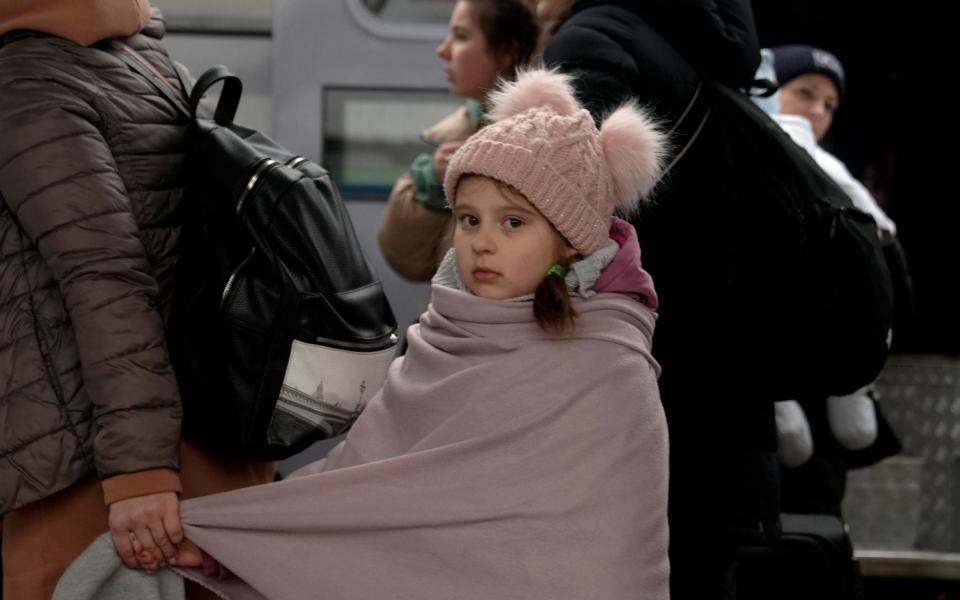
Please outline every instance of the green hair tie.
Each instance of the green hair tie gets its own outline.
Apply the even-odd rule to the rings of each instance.
[[[554,264],[546,271],[546,276],[555,275],[561,278],[565,276],[566,272],[565,268],[559,264]]]

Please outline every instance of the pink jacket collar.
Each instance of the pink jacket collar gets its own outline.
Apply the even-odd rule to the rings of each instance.
[[[655,311],[659,304],[652,277],[641,266],[641,252],[636,232],[632,225],[622,219],[614,217],[611,224],[610,237],[620,245],[620,250],[610,264],[606,267],[592,289],[599,293],[617,293],[629,296]]]

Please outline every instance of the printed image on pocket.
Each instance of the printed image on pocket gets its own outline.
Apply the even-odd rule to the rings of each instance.
[[[380,350],[364,352],[305,343],[294,339],[283,383],[270,426],[269,436],[272,443],[292,444],[297,440],[291,439],[312,430],[314,438],[318,429],[323,431],[323,437],[333,437],[346,431],[383,384],[387,370],[395,355],[396,345]]]

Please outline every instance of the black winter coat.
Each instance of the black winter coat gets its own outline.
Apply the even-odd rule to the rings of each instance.
[[[681,149],[702,124],[695,143],[675,161],[649,207],[634,221],[639,233],[645,268],[653,275],[661,302],[653,352],[664,368],[660,383],[671,436],[671,543],[676,547],[714,536],[734,541],[778,532],[778,490],[775,428],[770,394],[751,384],[751,367],[739,360],[735,303],[729,289],[732,279],[723,256],[734,248],[728,239],[734,228],[728,225],[736,199],[729,171],[722,165],[719,131],[705,115],[710,106],[703,93],[691,104],[703,76],[741,87],[751,81],[759,62],[759,49],[750,3],[743,0],[648,0],[643,2],[580,0],[560,26],[545,51],[545,64],[576,74],[579,99],[598,118],[631,98],[650,108],[673,133],[674,150]]]

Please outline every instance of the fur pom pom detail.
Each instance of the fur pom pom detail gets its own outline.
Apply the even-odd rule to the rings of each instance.
[[[489,97],[491,108],[489,115],[491,121],[499,121],[521,113],[533,108],[548,106],[561,115],[572,115],[580,108],[575,98],[570,76],[552,70],[534,69],[518,71],[516,80],[503,83]]]
[[[667,138],[656,123],[641,109],[632,102],[620,107],[605,119],[600,130],[600,143],[614,187],[615,206],[627,215],[632,214],[652,191],[661,175],[667,153]]]

